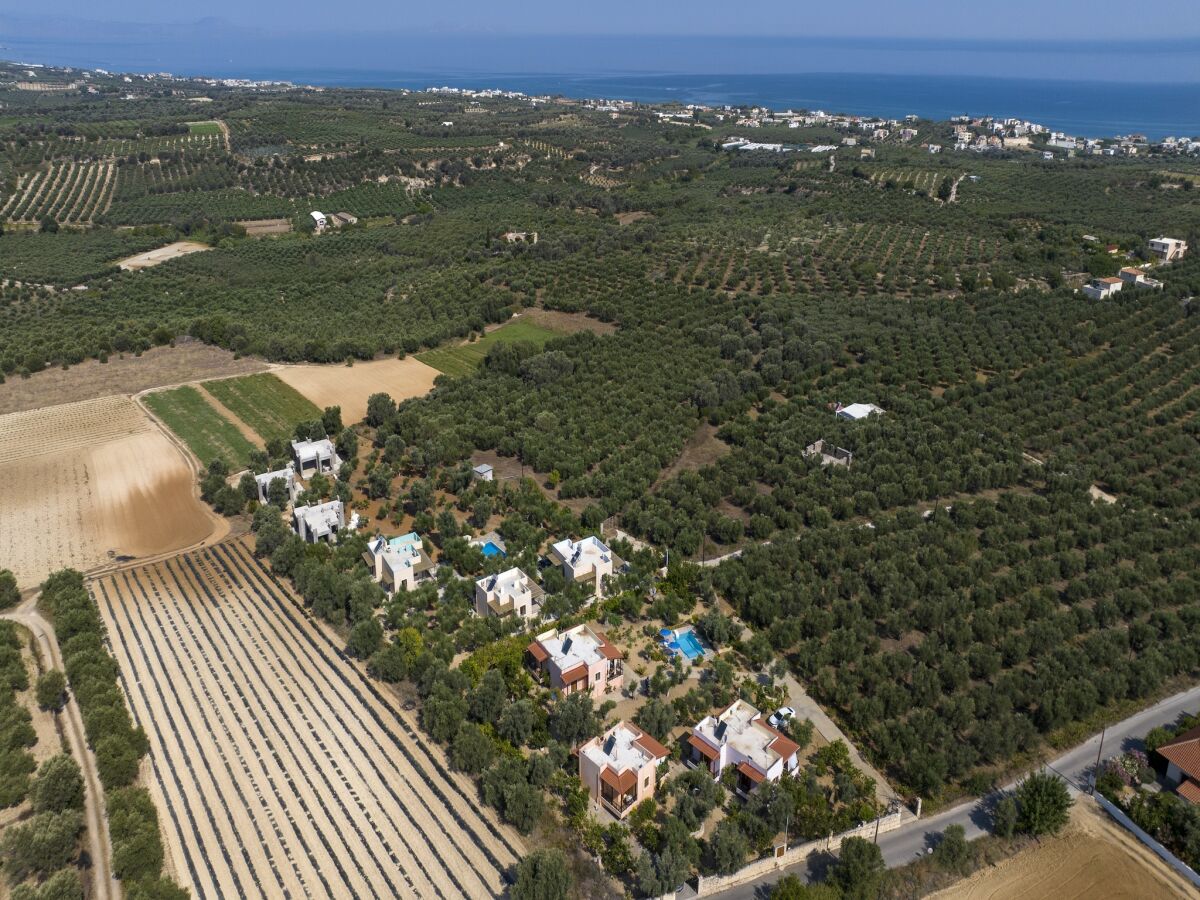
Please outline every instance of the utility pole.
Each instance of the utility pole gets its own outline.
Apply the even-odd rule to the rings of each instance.
[[[1092,779],[1091,786],[1091,795],[1094,796],[1099,772],[1099,768],[1101,761],[1101,755],[1107,726],[1103,726],[1098,748],[1095,768]]]

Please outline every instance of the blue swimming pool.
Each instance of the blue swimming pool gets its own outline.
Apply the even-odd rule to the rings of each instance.
[[[481,551],[485,557],[491,558],[494,557],[506,557],[506,552],[499,547],[492,541],[489,540],[482,546]]]
[[[696,634],[692,629],[676,632],[676,639],[682,652],[689,660],[693,660],[704,655],[705,652]]]

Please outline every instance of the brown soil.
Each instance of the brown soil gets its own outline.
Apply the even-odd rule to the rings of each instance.
[[[1087,798],[1080,798],[1073,809],[1070,824],[1060,836],[1045,840],[994,867],[979,871],[959,884],[930,896],[943,900],[1073,900],[1077,898],[1102,897],[1106,900],[1165,900],[1194,895],[1194,889],[1134,837],[1112,821]]]
[[[605,322],[582,313],[574,313],[538,308],[529,308],[516,315],[523,320],[550,330],[567,334],[586,331],[599,335],[613,334],[617,329],[616,324]]]
[[[107,398],[0,416],[0,556],[22,587],[32,587],[51,572],[68,566],[86,571],[110,563],[122,556],[145,557],[180,549],[202,541],[215,531],[215,521],[196,496],[194,474],[185,456],[130,398]]]
[[[292,231],[292,223],[288,218],[252,220],[242,221],[237,223],[245,228],[247,235],[251,237],[257,237],[276,234],[288,233]]]
[[[268,368],[263,362],[251,358],[235,359],[233,353],[192,340],[182,340],[174,347],[155,347],[137,356],[110,357],[107,363],[89,360],[66,369],[50,369],[37,373],[26,379],[12,378],[0,386],[0,414],[51,406],[115,394],[134,394],[150,388],[177,384],[188,381],[258,372]]]
[[[193,253],[211,250],[211,246],[193,241],[178,241],[165,246],[120,260],[117,264],[121,269],[130,271],[153,267],[173,259]]]
[[[644,211],[632,211],[628,212],[620,213],[615,214],[615,218],[620,225],[625,226],[641,220],[653,218],[651,213]]]
[[[343,422],[353,424],[365,418],[368,397],[374,393],[385,392],[397,401],[423,395],[432,388],[434,379],[440,372],[412,357],[401,359],[385,359],[368,362],[356,362],[353,366],[337,365],[309,365],[281,366],[273,369],[274,374],[305,396],[318,407],[340,406]]]
[[[660,476],[659,484],[685,471],[697,471],[705,466],[713,464],[731,451],[729,445],[717,437],[717,428],[707,422],[702,422],[685,444],[679,456]]]

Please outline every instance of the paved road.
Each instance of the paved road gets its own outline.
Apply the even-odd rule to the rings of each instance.
[[[988,826],[991,808],[998,794],[964,803],[927,818],[916,819],[892,832],[881,836],[878,842],[888,867],[901,866],[926,853],[938,835],[950,824],[962,825],[969,840],[982,836]],[[1103,754],[1105,758],[1140,745],[1140,738],[1152,728],[1174,722],[1182,713],[1195,713],[1200,706],[1200,685],[1174,695],[1106,729],[1103,738]],[[1088,786],[1102,736],[1097,734],[1051,762],[1049,768],[1066,778],[1075,793]],[[801,864],[715,895],[727,900],[748,900],[765,897],[771,885],[785,874],[795,874],[806,880],[811,873],[807,864]],[[1015,782],[1004,787],[1008,790],[1015,786]]]
[[[100,782],[93,754],[87,744],[81,713],[72,692],[68,692],[68,699],[61,716],[72,755],[80,767],[86,785],[85,808],[86,832],[94,882],[93,896],[100,898],[121,898],[121,883],[111,875],[112,852],[110,835],[105,810],[103,789]],[[2,616],[29,629],[40,645],[43,659],[50,667],[65,670],[53,629],[36,610],[35,597],[24,602],[15,610]]]

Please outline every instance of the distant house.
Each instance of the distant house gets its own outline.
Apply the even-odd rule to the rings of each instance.
[[[881,414],[885,411],[876,405],[867,403],[854,403],[847,406],[838,405],[835,411],[836,417],[844,420],[855,421],[865,419],[872,415]]]
[[[414,532],[388,540],[377,534],[368,544],[362,557],[372,571],[375,582],[383,585],[390,595],[402,588],[413,591],[421,579],[433,570],[434,564],[425,551],[420,537]]]
[[[860,159],[864,160],[871,159],[875,159],[875,150],[872,148],[862,148],[860,151]]]
[[[575,583],[592,583],[597,599],[601,595],[605,580],[613,574],[616,557],[608,547],[597,537],[591,536],[579,541],[565,539],[552,545],[549,555],[551,561],[561,566],[566,580]]]
[[[1181,798],[1192,804],[1200,804],[1200,725],[1178,735],[1172,740],[1160,746],[1157,752],[1167,761],[1166,780],[1173,785],[1176,792]]]
[[[1119,276],[1094,279],[1082,288],[1084,295],[1090,299],[1097,300],[1108,298],[1121,290],[1125,282]]]
[[[552,688],[564,694],[588,692],[599,702],[609,693],[620,689],[623,679],[623,664],[624,654],[601,634],[585,623],[561,633],[551,630],[539,635],[527,648],[526,659],[531,668],[546,675]]]
[[[852,464],[853,454],[849,451],[831,444],[821,439],[806,447],[802,454],[806,458],[818,458],[822,465],[828,465],[848,467]]]
[[[295,483],[293,466],[289,465],[286,469],[254,475],[255,479],[259,502],[264,504],[268,502],[271,483],[277,480],[283,481],[287,489],[289,499],[294,498],[294,489]]]
[[[473,468],[472,472],[474,480],[481,481],[485,481],[490,482],[494,480],[494,472],[493,468],[490,464],[482,463]]]
[[[1186,242],[1179,239],[1164,237],[1149,240],[1148,247],[1149,251],[1161,262],[1168,263],[1181,259],[1187,254],[1188,246]]]
[[[931,154],[939,154],[942,149],[941,145],[935,144],[928,144],[928,152]]]
[[[347,212],[339,212],[332,215],[333,224],[338,227],[349,225],[357,224],[358,218],[352,214]]]
[[[1124,267],[1118,273],[1120,278],[1124,283],[1129,284],[1137,288],[1159,290],[1164,288],[1163,282],[1152,278],[1147,275],[1144,270],[1136,267]]]
[[[486,576],[476,581],[475,608],[478,615],[503,617],[514,614],[524,619],[537,619],[540,615],[544,590],[519,568],[514,567],[502,573]]]
[[[324,231],[328,226],[328,219],[326,215],[319,211],[312,211],[310,215],[314,223],[314,229],[318,232]]]
[[[341,462],[331,441],[327,438],[315,441],[308,440],[291,442],[294,464],[296,468],[296,474],[301,478],[305,478],[307,472],[317,473],[334,471],[339,467]]]
[[[777,781],[785,774],[794,774],[798,767],[799,746],[784,734],[768,724],[756,708],[740,699],[716,716],[707,716],[696,725],[688,739],[687,760],[694,765],[704,765],[714,777],[719,777],[726,767],[735,766],[738,772],[738,790],[747,794],[764,781]]]
[[[296,533],[307,543],[316,543],[320,541],[335,542],[339,531],[345,527],[343,503],[339,500],[334,500],[326,503],[296,507],[293,511],[293,523]]]
[[[509,243],[525,242],[537,244],[539,237],[538,232],[523,232],[509,231],[503,234],[503,238]]]
[[[622,721],[601,736],[594,738],[580,746],[577,752],[579,763],[579,776],[592,798],[607,811],[622,820],[641,801],[653,797],[656,787],[658,763],[670,756],[667,748],[632,724]]]

